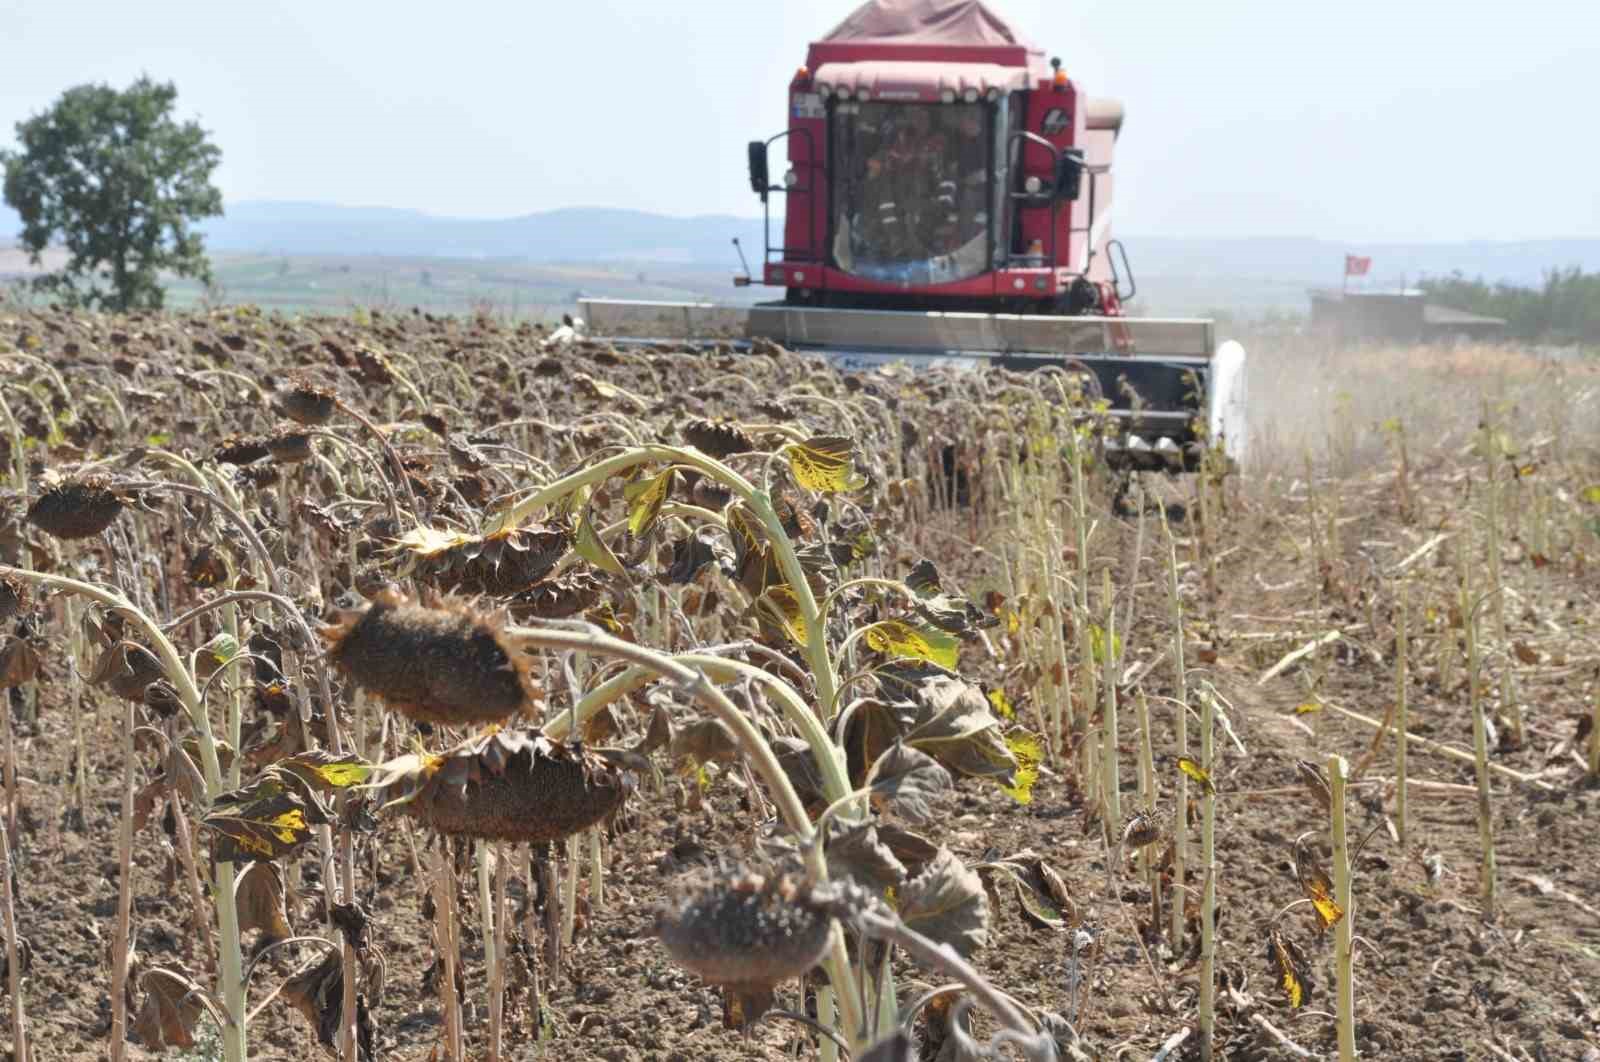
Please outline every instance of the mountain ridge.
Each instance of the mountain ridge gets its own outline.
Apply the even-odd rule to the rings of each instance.
[[[406,208],[343,205],[314,201],[247,200],[229,204],[225,215],[200,225],[212,252],[281,255],[357,255],[497,259],[543,262],[666,262],[735,270],[740,262],[732,241],[737,236],[752,267],[759,264],[763,247],[761,219],[719,214],[679,217],[617,207],[566,207],[497,219],[453,218]],[[1457,271],[1470,277],[1535,286],[1552,267],[1600,271],[1600,238],[1550,238],[1503,241],[1466,240],[1443,243],[1360,243],[1305,236],[1178,237],[1123,235],[1136,275],[1215,281],[1228,277],[1298,287],[1340,284],[1345,253],[1372,257],[1371,287],[1391,287]],[[0,204],[0,238],[14,238],[21,226],[14,210]],[[781,243],[781,218],[773,218],[773,237]]]

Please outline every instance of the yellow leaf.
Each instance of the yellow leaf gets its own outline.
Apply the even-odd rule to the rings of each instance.
[[[1177,765],[1182,772],[1200,784],[1208,795],[1215,795],[1215,789],[1212,781],[1207,771],[1196,761],[1189,757],[1180,757],[1177,761]]]
[[[285,844],[294,844],[301,833],[308,829],[303,812],[299,809],[291,809],[271,819],[268,824],[272,829],[275,835]]]
[[[1344,912],[1331,895],[1331,887],[1326,887],[1326,882],[1318,881],[1311,881],[1306,884],[1308,896],[1324,930],[1333,927],[1343,916]]]
[[[864,641],[875,651],[897,657],[910,657],[935,663],[949,670],[956,670],[959,652],[959,643],[956,638],[944,632],[928,628],[920,629],[898,620],[889,620],[873,624],[864,631]]]
[[[1580,493],[1582,500],[1590,504],[1600,505],[1600,484],[1596,484],[1585,487]]]
[[[798,599],[791,587],[786,584],[778,584],[768,588],[759,600],[759,604],[769,616],[776,620],[794,644],[803,648],[807,646],[808,630]]]
[[[1003,719],[1013,719],[1015,712],[1003,690],[997,689],[989,692],[988,698],[996,713]]]
[[[1006,738],[1006,746],[1019,765],[1015,773],[1015,784],[1011,786],[1000,785],[1001,790],[1018,804],[1026,805],[1032,802],[1031,790],[1038,777],[1038,765],[1042,758],[1042,751],[1038,738],[1026,731],[1019,731]]]
[[[458,531],[452,531],[423,526],[418,526],[396,540],[394,548],[398,550],[404,550],[421,557],[431,557],[471,541],[475,537]]]
[[[1306,701],[1296,706],[1294,710],[1297,715],[1313,714],[1321,711],[1322,707],[1319,702],[1311,701]]]
[[[853,444],[849,438],[834,436],[819,436],[802,443],[792,443],[785,446],[782,451],[788,459],[791,472],[796,482],[805,489],[823,493],[852,491],[866,484],[865,478],[855,471],[853,455]]]
[[[1297,968],[1295,959],[1288,945],[1275,930],[1270,937],[1271,951],[1279,970],[1280,984],[1291,1007],[1299,1008],[1305,1000],[1305,983]]]
[[[333,763],[312,768],[313,772],[327,784],[336,788],[343,788],[363,783],[372,771],[368,765],[357,763]]]
[[[1312,858],[1300,849],[1297,843],[1295,864],[1296,875],[1303,892],[1310,902],[1317,917],[1321,930],[1325,931],[1337,923],[1345,913],[1333,896],[1333,884],[1326,871],[1314,862]]]
[[[624,567],[619,559],[600,537],[593,526],[589,511],[586,507],[579,520],[573,548],[582,557],[595,567],[611,574],[624,575]]]
[[[658,475],[649,479],[627,484],[624,488],[624,497],[629,505],[628,528],[630,533],[636,537],[643,535],[654,525],[665,502],[669,496],[676,476],[676,469],[669,468]]]

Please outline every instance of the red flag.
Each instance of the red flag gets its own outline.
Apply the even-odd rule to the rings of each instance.
[[[1369,271],[1372,260],[1370,256],[1356,256],[1347,254],[1345,260],[1345,276],[1365,276]]]

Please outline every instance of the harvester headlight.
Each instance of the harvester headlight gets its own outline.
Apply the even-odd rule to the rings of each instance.
[[[954,103],[956,99],[956,94],[954,90],[948,88],[941,91],[941,101],[946,104]]]
[[[987,102],[993,103],[997,101],[1000,94],[998,88],[990,87],[987,91],[985,95]]]
[[[824,83],[817,84],[817,92],[821,98],[826,99],[830,97],[833,91],[831,85]]]
[[[839,100],[848,100],[852,98],[852,90],[847,86],[838,86],[835,91]]]
[[[786,188],[792,189],[796,187],[798,183],[798,175],[792,168],[785,173],[784,180],[784,184]]]
[[[1027,193],[1031,195],[1036,195],[1040,193],[1042,189],[1042,181],[1038,176],[1034,175],[1026,178],[1024,184],[1024,188]]]
[[[964,90],[962,98],[968,104],[977,102],[979,95],[978,89],[974,87],[970,87]]]

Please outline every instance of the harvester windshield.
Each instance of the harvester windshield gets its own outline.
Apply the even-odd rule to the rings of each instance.
[[[979,275],[990,267],[993,227],[1001,208],[1004,177],[994,173],[994,160],[1005,156],[996,146],[996,130],[1005,128],[1006,99],[997,104],[959,103],[840,102],[833,110],[831,151],[834,261],[838,269],[867,279],[914,284],[951,282]]]

